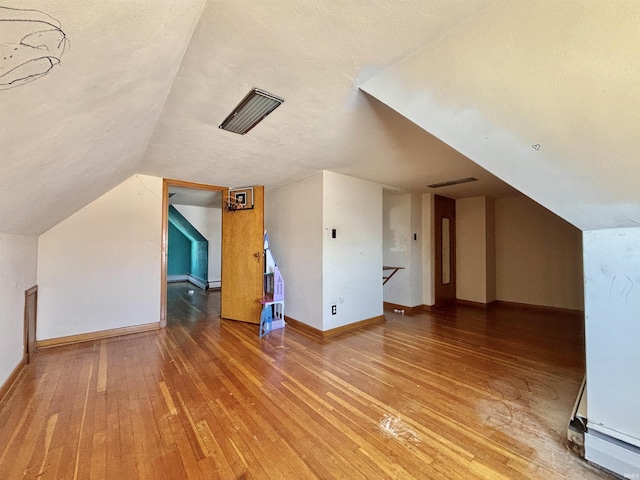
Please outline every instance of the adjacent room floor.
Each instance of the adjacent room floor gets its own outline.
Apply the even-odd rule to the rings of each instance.
[[[257,326],[218,319],[220,294],[178,284],[169,286],[169,326],[163,330],[40,351],[0,413],[0,479],[180,479],[289,478],[544,479],[597,479],[610,477],[586,464],[565,448],[566,426],[584,371],[583,320],[577,317],[505,308],[482,310],[465,307],[408,317],[387,313],[387,323],[321,341],[289,327],[259,339]]]

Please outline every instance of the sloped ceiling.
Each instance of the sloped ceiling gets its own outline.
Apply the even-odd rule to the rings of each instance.
[[[29,83],[0,90],[0,232],[30,235],[41,234],[139,170],[139,166],[202,8],[203,0],[156,0],[152,2],[84,0],[46,1],[39,0],[15,1],[0,0],[0,8],[0,76],[15,66],[9,63],[11,54],[22,55],[23,65],[31,56],[52,52],[58,43],[37,42],[27,35],[58,26],[65,37],[66,47],[57,64],[45,75]],[[48,18],[48,24],[32,22],[33,18]],[[13,22],[1,21],[10,17]]]
[[[375,1],[337,2],[317,1],[240,2],[234,1],[208,2],[198,24],[146,154],[143,167],[145,173],[231,187],[262,184],[269,188],[309,175],[321,169],[352,175],[409,191],[426,191],[426,185],[468,174],[481,178],[482,182],[459,189],[466,195],[493,189],[502,194],[514,191],[449,147],[358,90],[362,83],[412,52],[463,22],[486,6],[486,1],[445,1]],[[220,123],[252,87],[259,87],[284,98],[286,102],[245,137],[217,129]]]
[[[489,4],[489,0],[369,1],[241,1],[169,0],[149,2],[3,0],[0,18],[50,18],[49,42],[34,47],[47,49],[50,56],[61,53],[55,35],[65,34],[64,50],[41,78],[0,91],[0,232],[39,235],[136,172],[233,187],[258,183],[270,188],[324,169],[357,176],[409,191],[427,191],[425,185],[459,176],[476,175],[481,181],[475,186],[455,187],[444,194],[463,196],[486,192],[513,193],[512,189],[452,149],[357,89],[363,82],[477,14]],[[242,137],[216,128],[247,91],[255,85],[284,97],[286,103],[250,134]],[[0,25],[1,60],[16,45],[28,52],[32,38],[6,28],[8,21]],[[0,65],[0,76],[12,68],[5,62]]]
[[[633,223],[638,196],[633,186],[637,128],[638,62],[629,58],[630,41],[637,45],[638,18],[628,2],[495,2],[488,0],[325,1],[173,0],[101,2],[95,0],[33,1],[0,0],[5,8],[39,10],[53,17],[68,40],[59,61],[41,79],[0,91],[0,232],[39,235],[135,172],[231,187],[259,184],[271,188],[325,169],[374,181],[402,191],[428,192],[427,184],[473,175],[480,181],[437,191],[451,197],[516,194],[511,184],[579,226],[602,225],[560,208],[575,193],[583,204],[594,187],[593,210],[611,205],[632,204],[625,216]],[[255,85],[285,98],[285,103],[247,136],[239,136],[216,128],[246,92]],[[482,130],[469,123],[450,121],[473,111],[491,124],[489,139],[512,134],[518,147],[500,155],[504,143],[496,142],[489,153],[468,147]],[[419,121],[401,107],[421,99],[414,95],[422,81],[431,96],[444,101],[421,105],[434,106],[430,122]],[[4,24],[0,25],[0,62],[9,45],[25,43],[24,36],[12,38]],[[532,157],[535,143],[542,146],[534,155],[545,155],[544,165],[562,165],[557,171],[523,167]],[[417,57],[422,68],[390,79],[395,66]],[[525,174],[507,176],[499,165],[511,162]],[[358,89],[369,81],[381,83],[367,90],[390,106],[384,105]],[[543,188],[562,190],[566,186],[570,195],[544,195]],[[565,181],[568,177],[585,184],[575,191]],[[533,179],[550,183],[535,189]],[[464,98],[457,94],[464,84]],[[599,190],[597,179],[607,185]],[[397,98],[387,97],[394,88]]]
[[[640,43],[640,1],[607,2],[583,0],[579,2],[511,1],[493,3],[458,29],[443,36],[364,84],[363,89],[563,218],[583,230],[640,225],[640,201],[638,153],[640,149],[640,64],[637,57]]]

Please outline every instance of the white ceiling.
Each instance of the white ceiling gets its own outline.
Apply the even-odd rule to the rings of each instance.
[[[425,185],[473,175],[480,181],[435,191],[455,198],[479,195],[515,195],[516,191],[450,147],[359,89],[365,82],[429,44],[436,51],[441,40],[464,30],[481,14],[502,3],[489,0],[351,0],[268,1],[246,0],[172,0],[104,2],[100,0],[4,0],[5,7],[39,10],[55,18],[68,41],[59,63],[41,78],[20,87],[0,91],[0,232],[39,235],[134,173],[140,173],[230,187],[258,184],[271,188],[325,169],[378,182],[392,189],[418,193],[430,191]],[[284,98],[286,102],[245,137],[217,129],[219,124],[252,86],[262,88]],[[0,49],[23,39],[2,28],[2,18],[17,14],[0,8]],[[526,110],[526,102],[516,97],[515,104]],[[511,48],[518,49],[517,38]]]

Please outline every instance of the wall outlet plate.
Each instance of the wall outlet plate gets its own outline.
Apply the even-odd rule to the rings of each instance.
[[[336,315],[337,311],[337,305],[332,305],[331,307],[331,311],[332,315]]]

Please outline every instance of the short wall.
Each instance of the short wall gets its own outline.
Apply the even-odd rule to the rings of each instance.
[[[270,248],[284,278],[285,288],[286,315],[291,317],[321,332],[323,319],[322,313],[322,244],[323,240],[322,219],[323,206],[322,201],[323,175],[319,173],[265,192],[265,225],[270,237]]]
[[[412,306],[411,289],[411,260],[412,256],[411,223],[411,195],[388,192],[383,192],[383,265],[404,267],[395,273],[383,287],[383,298],[385,302],[406,306]],[[386,271],[384,275],[388,275],[392,272]],[[382,270],[379,275],[382,276]]]
[[[2,332],[0,336],[0,386],[6,381],[23,358],[24,348],[24,313],[25,291],[36,284],[37,278],[37,238],[0,233],[0,327]]]
[[[162,178],[142,175],[135,175],[40,236],[38,240],[38,276],[39,293],[37,339],[41,340],[151,323],[160,321],[160,265],[162,224]]]
[[[383,291],[381,278],[382,254],[382,185],[347,176],[325,171],[323,177],[323,276],[323,331],[332,329],[383,315]],[[332,305],[336,305],[337,310],[334,316],[331,310]],[[336,238],[332,238],[332,229],[336,229]]]
[[[582,233],[576,228],[528,198],[523,196],[497,199],[495,203],[496,245],[496,300],[577,310],[584,310],[583,272],[582,267]]]

